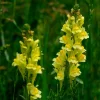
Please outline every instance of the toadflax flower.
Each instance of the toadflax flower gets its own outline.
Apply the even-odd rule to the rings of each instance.
[[[81,73],[80,68],[79,70],[78,65],[74,64],[71,64],[69,70],[69,77],[73,79],[77,76],[79,76]]]
[[[57,53],[57,55],[58,57],[53,59],[54,63],[52,65],[54,66],[54,70],[57,74],[57,77],[54,78],[57,79],[61,81],[64,79],[64,72],[67,58],[66,55],[66,50],[62,49],[63,50],[59,50],[61,51]]]
[[[78,9],[72,9],[71,11],[71,15],[67,15],[68,17],[68,19],[63,26],[61,30],[61,31],[65,32],[65,36],[64,34],[61,38],[60,36],[60,43],[64,44],[63,45],[63,46],[59,53],[56,54],[60,54],[55,58],[53,59],[53,63],[52,65],[54,66],[54,70],[57,75],[55,78],[56,79],[60,81],[63,81],[64,80],[65,72],[68,72],[68,74],[67,74],[70,80],[73,80],[81,74],[80,67],[79,69],[80,62],[84,62],[86,61],[86,57],[85,53],[86,51],[83,45],[82,46],[82,41],[85,39],[89,38],[87,31],[86,33],[84,26],[83,28],[84,21],[84,17],[80,14],[80,10]],[[63,53],[60,52],[63,51]]]
[[[40,98],[41,98],[41,92],[42,91],[38,90],[38,88],[33,85],[31,84],[33,83],[28,83],[27,86],[28,93],[30,96],[30,100],[34,100]]]
[[[15,58],[13,63],[11,64],[14,66],[18,66],[18,68],[24,80],[25,73],[26,61],[26,56],[25,56],[22,54],[17,53],[17,57]]]
[[[39,64],[38,66],[38,62],[40,59],[40,49],[38,45],[39,41],[38,39],[36,40],[33,39],[33,31],[29,30],[25,31],[25,29],[23,35],[22,33],[23,37],[23,41],[20,41],[20,45],[21,51],[20,55],[18,52],[17,55],[17,56],[14,60],[12,64],[14,66],[18,66],[18,68],[24,80],[24,78],[26,78],[28,83],[27,88],[28,86],[27,90],[28,90],[30,94],[29,93],[30,97],[30,100],[32,100],[36,99],[41,98],[41,91],[39,91],[37,87],[34,86],[34,83],[36,79],[37,74],[42,74],[42,69],[43,69]]]

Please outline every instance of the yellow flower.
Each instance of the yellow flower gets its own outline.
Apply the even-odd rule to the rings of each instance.
[[[14,66],[26,66],[26,56],[25,56],[22,54],[17,53],[17,57],[15,58],[13,63],[11,64]]]
[[[73,45],[73,40],[71,39],[71,35],[68,34],[63,36],[60,38],[60,43],[64,43],[65,45],[66,46],[62,48],[68,51],[71,51],[71,49]]]
[[[76,54],[78,55],[76,56],[78,61],[81,62],[85,62],[86,60],[86,55],[85,55],[81,53],[78,53],[80,54]]]
[[[25,42],[26,45],[29,49],[31,47],[34,42],[35,41],[31,38],[28,38]]]
[[[72,16],[68,18],[69,24],[73,24],[71,25],[75,24],[75,18],[76,17]]]
[[[71,28],[73,24],[74,26],[75,22],[75,17],[73,16],[68,15],[68,19],[64,25],[63,26],[61,30],[66,33],[69,34],[71,34]]]
[[[18,66],[18,68],[24,80],[25,71],[26,65],[26,56],[22,55],[24,54],[18,54],[17,52],[17,57],[15,58],[13,63],[11,64],[14,66]]]
[[[27,55],[27,48],[23,42],[21,41],[19,42],[20,44],[22,55],[23,53],[26,57]]]
[[[56,62],[56,63],[61,65],[63,63],[61,58],[59,57],[55,58],[54,57],[53,61]]]
[[[60,64],[54,61],[52,65],[56,68],[60,68],[62,66]],[[53,61],[55,59],[54,57]]]
[[[79,43],[75,43],[73,46],[74,49],[77,49],[82,50],[83,48],[83,46]]]
[[[73,48],[76,49],[82,50],[83,48],[83,46],[81,44],[81,40],[76,37],[74,37],[75,41],[73,45]]]
[[[66,22],[63,26],[61,30],[61,31],[65,32],[69,34],[71,33],[71,30],[69,24]]]
[[[33,39],[29,38],[28,40],[27,38],[26,44],[28,51],[27,49],[28,52],[27,53],[31,55],[31,53],[35,52],[36,51],[37,51],[36,55],[38,52],[38,56],[40,54],[39,51],[39,47],[38,46],[39,40],[35,40],[35,42]]]
[[[64,49],[60,50],[60,51],[61,52],[57,53],[58,57],[53,59],[54,63],[53,64],[54,67],[60,66],[64,66],[66,62],[67,57],[66,56],[66,50],[62,50]]]
[[[67,59],[66,56],[66,50],[61,49],[60,52],[57,53],[57,55],[61,57],[61,58],[66,60]]]
[[[42,74],[42,71],[43,67],[42,69],[40,65],[37,65],[36,68],[36,73],[41,74]]]
[[[72,52],[68,52],[68,62],[71,63],[76,63],[74,64],[78,63],[77,58],[76,60],[75,53],[77,52],[74,51],[70,51]]]
[[[84,23],[84,17],[81,15],[79,15],[76,22],[80,28]]]
[[[28,93],[30,94],[30,100],[32,100],[36,99],[41,98],[41,92],[42,91],[38,90],[38,88],[33,85],[31,84],[33,83],[28,83],[27,86]]]
[[[80,70],[77,65],[73,64],[70,66],[69,73],[70,80],[71,79],[73,79],[81,74]]]
[[[30,68],[31,71],[35,71],[36,69],[35,65],[31,63],[27,64],[26,68],[29,70]]]
[[[37,47],[38,47],[39,40],[38,39],[36,40],[32,43],[32,49],[36,48]]]
[[[84,48],[84,46],[81,46],[80,50],[79,48],[75,49],[74,50],[74,51],[76,55],[79,54],[87,52],[86,51]]]
[[[64,59],[60,57],[55,58],[53,59],[54,63],[53,65],[55,65],[59,64],[57,65],[63,66],[65,63]],[[53,66],[55,67],[57,66]]]
[[[37,65],[37,63],[32,61],[32,60],[33,59],[29,58],[27,66],[26,65],[27,70],[31,72],[32,73],[36,73],[37,75],[37,73],[41,74],[42,73],[42,69],[41,66]]]
[[[75,23],[72,27],[72,33],[75,34],[81,32],[80,27]]]
[[[65,68],[62,69],[64,70],[60,70],[57,72],[57,76],[54,78],[60,81],[63,80],[64,80],[64,74]]]
[[[69,24],[70,28],[71,28],[72,25],[75,24],[75,17],[74,16],[70,16],[69,14],[67,15],[68,19],[66,23]]]
[[[32,62],[33,61],[38,61],[40,58],[40,52],[39,47],[37,47],[33,49],[31,53]]]
[[[54,61],[52,65],[54,66],[54,70],[57,74],[57,77],[56,75],[55,79],[62,80],[64,79],[64,72],[67,58],[66,54],[66,50],[62,49],[61,48],[60,52],[57,53],[58,57],[53,59],[53,61]]]
[[[81,31],[81,32],[77,34],[79,39],[81,39],[81,40],[89,38],[88,34],[87,33],[83,27]]]

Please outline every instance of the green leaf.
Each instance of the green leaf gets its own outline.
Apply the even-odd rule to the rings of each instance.
[[[81,84],[84,84],[82,80],[80,78],[76,78],[76,81]]]

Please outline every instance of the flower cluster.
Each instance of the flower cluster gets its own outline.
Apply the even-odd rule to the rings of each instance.
[[[58,75],[54,78],[57,79],[60,81],[63,81],[64,80],[64,76],[65,72],[68,72],[68,78],[69,76],[70,80],[74,80],[75,78],[81,74],[81,72],[79,68],[80,64],[78,63],[83,62],[85,62],[86,58],[86,55],[84,54],[86,50],[85,51],[83,44],[82,46],[82,41],[85,39],[89,38],[89,37],[83,26],[84,22],[84,17],[80,14],[80,10],[78,9],[77,11],[73,9],[71,11],[71,15],[68,15],[68,19],[63,26],[61,30],[66,33],[65,34],[65,36],[64,34],[61,38],[60,36],[60,43],[64,43],[63,44],[62,48],[58,54],[57,52],[57,57],[52,60],[54,61],[52,65],[54,66],[54,70],[57,74]],[[68,71],[65,71],[66,70]]]
[[[40,58],[40,50],[38,46],[39,40],[34,40],[33,37],[33,31],[28,30],[27,32],[23,33],[23,38],[24,42],[20,41],[21,53],[22,54],[17,53],[17,57],[15,58],[13,63],[11,64],[14,66],[18,66],[18,68],[24,80],[26,78],[28,83],[27,84],[27,89],[30,96],[30,100],[35,100],[33,99],[41,98],[41,91],[39,91],[37,87],[34,86],[34,82],[36,78],[37,74],[42,74],[42,69],[40,65],[38,65],[38,61]]]

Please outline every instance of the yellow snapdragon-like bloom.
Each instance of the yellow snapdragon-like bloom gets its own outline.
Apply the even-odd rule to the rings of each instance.
[[[42,69],[41,66],[32,64],[27,64],[27,67],[26,65],[27,70],[29,70],[33,71],[34,74],[34,72],[37,73],[41,74],[42,73]]]
[[[81,74],[81,72],[77,65],[73,64],[70,66],[69,72],[69,76],[73,81],[73,79]]]
[[[83,47],[81,41],[78,37],[75,36],[74,39],[75,40],[73,46],[74,49],[78,49],[82,50]]]
[[[86,55],[82,54],[77,54],[77,60],[80,62],[85,62],[86,60]]]
[[[66,54],[66,50],[62,49],[63,50],[59,50],[61,51],[57,53],[58,57],[53,59],[54,63],[52,65],[54,66],[54,70],[57,74],[57,78],[56,76],[55,79],[62,80],[64,79],[64,74],[66,62],[67,59]]]
[[[60,43],[64,43],[65,45],[65,47],[62,47],[68,51],[71,51],[73,44],[73,40],[71,40],[71,34],[69,34],[62,36],[60,39]]]
[[[72,25],[76,24],[75,23],[75,17],[68,14],[68,16],[67,14],[68,19],[65,24],[68,24],[69,25],[71,30],[72,30]],[[72,32],[71,31],[71,33],[72,33]]]
[[[77,25],[78,23],[79,28],[80,26],[81,28],[84,23],[84,17],[82,15],[78,15],[80,16],[76,16],[78,17],[76,23]]]
[[[21,41],[19,42],[20,44],[22,55],[23,53],[26,57],[27,55],[27,51],[28,53],[27,46],[25,46],[25,44]]]
[[[11,64],[14,66],[18,66],[18,68],[24,80],[25,73],[26,63],[26,56],[22,55],[24,54],[18,54],[17,52],[17,57],[15,58],[13,63]]]
[[[33,49],[31,55],[32,61],[38,61],[40,58],[40,54],[39,47],[37,47]]]
[[[75,55],[75,52],[73,51],[69,52],[68,53],[68,62],[71,63],[78,63],[77,59]]]
[[[30,100],[34,100],[40,98],[41,98],[41,92],[42,91],[38,90],[39,89],[30,83],[28,83],[27,86],[28,93],[30,96]]]
[[[81,32],[80,27],[75,23],[72,27],[72,32],[73,34],[77,34],[77,33]]]
[[[22,54],[17,53],[17,57],[15,58],[13,63],[11,64],[14,66],[26,66],[26,56],[25,56]]]
[[[54,78],[61,81],[64,80],[64,74],[65,68],[63,66],[63,68],[56,71],[57,72],[57,76]]]
[[[83,27],[80,33],[78,33],[78,38],[82,39],[81,40],[89,38],[88,34],[87,33]]]
[[[61,30],[64,32],[69,33],[71,33],[71,30],[69,25],[67,21],[63,26]]]
[[[54,65],[56,65],[56,64],[61,66],[65,65],[67,57],[66,56],[66,50],[61,50],[59,51],[61,52],[57,53],[58,57],[53,59],[54,63],[53,62],[54,67],[58,67]]]

